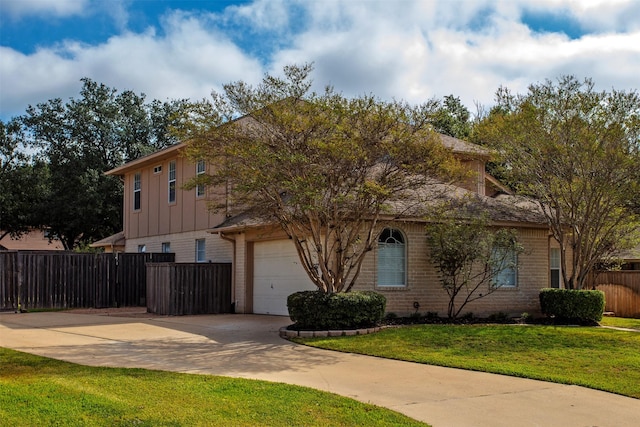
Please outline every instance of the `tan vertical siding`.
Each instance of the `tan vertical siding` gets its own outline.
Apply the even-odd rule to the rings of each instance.
[[[154,173],[152,169],[156,166],[152,166],[149,182],[148,195],[150,202],[149,204],[150,208],[148,214],[148,221],[149,233],[159,229],[159,210],[162,197],[162,193],[160,190],[162,181],[166,176],[166,172],[163,166],[161,173]]]
[[[195,189],[186,190],[182,187],[187,181],[195,176],[195,165],[177,154],[173,157],[143,165],[138,169],[126,173],[124,179],[125,192],[124,201],[124,222],[125,236],[129,239],[134,239],[209,229],[221,223],[224,219],[224,215],[210,212],[205,198],[196,198]],[[176,162],[176,200],[173,204],[168,202],[168,178],[169,164],[172,160]],[[133,212],[133,180],[136,173],[141,173],[141,209]],[[157,166],[162,166],[162,172],[154,174],[153,169]]]
[[[181,230],[192,230],[196,229],[195,214],[196,208],[195,189],[188,190],[184,189],[179,189],[179,196],[183,199],[178,202],[183,206],[180,212]],[[195,176],[195,164],[189,162],[183,158],[177,160],[179,175],[178,181],[180,187]]]
[[[464,168],[472,174],[467,179],[467,180],[459,184],[460,187],[481,195],[485,195],[485,173],[484,164],[482,161],[475,159],[471,160],[467,160],[462,162]]]

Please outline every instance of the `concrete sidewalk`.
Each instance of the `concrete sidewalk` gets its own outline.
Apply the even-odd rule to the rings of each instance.
[[[268,380],[312,387],[392,409],[437,427],[466,426],[563,426],[634,427],[640,425],[640,400],[578,387],[476,372],[430,366],[316,349],[291,343],[279,337],[278,329],[290,323],[288,318],[274,316],[234,315],[168,317],[141,316],[136,318],[58,312],[48,313],[0,314],[0,346],[86,365],[134,367]]]

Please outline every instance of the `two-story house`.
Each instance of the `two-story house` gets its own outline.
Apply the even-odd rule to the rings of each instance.
[[[232,217],[207,210],[207,189],[200,187],[185,191],[182,185],[198,173],[206,173],[210,166],[202,162],[193,163],[181,156],[181,143],[106,172],[121,177],[124,185],[124,234],[126,251],[175,252],[177,262],[231,262],[233,266],[232,299],[236,312],[287,315],[286,299],[289,294],[300,290],[315,289],[301,266],[293,244],[278,227],[243,215]],[[451,149],[473,173],[473,178],[459,186],[455,193],[474,194],[486,205],[494,226],[515,228],[526,250],[515,260],[519,268],[504,272],[500,279],[504,282],[498,291],[468,305],[467,309],[477,315],[503,312],[515,314],[539,312],[538,294],[541,288],[560,285],[559,252],[542,217],[532,204],[514,197],[484,170],[489,157],[487,151],[481,147],[443,135],[441,141]],[[448,298],[430,261],[423,218],[403,217],[384,230],[378,238],[378,247],[367,255],[355,289],[375,290],[387,296],[387,311],[405,315],[416,311],[446,313]]]
[[[183,185],[197,174],[206,173],[208,166],[203,162],[192,163],[180,154],[184,144],[177,144],[147,156],[134,160],[107,172],[107,174],[121,177],[124,187],[124,222],[123,226],[124,252],[174,252],[176,257],[176,262],[232,262],[232,244],[209,232],[213,228],[225,220],[224,214],[214,214],[207,208],[206,188],[199,186],[191,190],[183,190]],[[108,246],[113,239],[106,239],[100,246]]]

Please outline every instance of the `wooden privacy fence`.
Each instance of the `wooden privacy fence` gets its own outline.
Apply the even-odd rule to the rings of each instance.
[[[594,288],[603,291],[605,294],[606,306],[605,310],[612,312],[617,316],[622,317],[629,317],[640,318],[640,271],[609,271],[597,272],[591,275],[587,283],[591,283]]]
[[[116,306],[144,306],[146,301],[146,263],[152,261],[173,261],[176,254],[164,253],[85,254],[66,252],[31,252],[0,252],[0,309],[16,310],[19,304],[24,309],[47,308],[100,308]]]
[[[147,267],[147,308],[148,312],[164,315],[183,315],[232,313],[231,270],[231,263],[149,263]]]

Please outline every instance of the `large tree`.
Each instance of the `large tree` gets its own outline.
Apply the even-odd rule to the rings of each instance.
[[[399,215],[405,210],[419,207],[432,194],[426,190],[439,188],[436,176],[445,181],[452,178],[456,163],[449,150],[442,145],[430,123],[434,110],[426,106],[413,107],[403,102],[383,102],[370,95],[349,99],[329,88],[320,94],[310,92],[312,65],[284,67],[284,78],[267,75],[256,88],[241,81],[225,85],[223,93],[213,93],[213,102],[197,104],[190,113],[187,129],[188,155],[193,159],[205,159],[217,166],[208,183],[231,189],[226,209],[250,209],[251,215],[279,226],[292,239],[306,273],[322,292],[331,293],[350,290],[358,277],[365,254],[373,248],[384,221]]]
[[[13,119],[6,124],[0,120],[0,239],[8,234],[14,237],[18,237],[29,229],[38,225],[37,207],[43,201],[46,194],[46,189],[43,185],[47,178],[48,169],[42,162],[34,161],[28,153],[27,149],[24,145],[24,132],[19,120]]]
[[[634,201],[639,197],[640,143],[640,98],[636,92],[596,91],[590,78],[582,81],[573,76],[564,76],[554,82],[548,80],[543,83],[531,85],[527,94],[514,95],[508,89],[500,88],[497,93],[497,105],[475,128],[476,136],[497,149],[503,166],[501,170],[518,192],[536,198],[546,217],[553,235],[560,245],[562,271],[564,286],[569,289],[583,289],[588,274],[598,262],[606,261],[618,251],[632,244],[638,229],[638,214],[631,209]]]
[[[471,133],[471,115],[469,111],[461,102],[460,98],[452,95],[447,95],[440,101],[435,101],[437,105],[435,112],[431,120],[431,122],[437,132],[457,138],[467,140]]]
[[[59,98],[28,107],[26,114],[18,119],[24,124],[24,139],[32,150],[39,150],[40,157],[47,164],[48,172],[46,199],[37,205],[43,207],[38,223],[49,228],[54,236],[61,240],[66,249],[70,250],[119,231],[122,226],[122,186],[117,177],[105,176],[103,172],[178,141],[167,132],[175,115],[186,102],[181,101],[145,103],[145,96],[126,91],[119,93],[114,89],[85,78],[79,97],[64,102]],[[32,202],[32,208],[37,208],[36,204]]]

